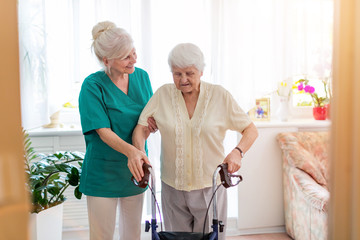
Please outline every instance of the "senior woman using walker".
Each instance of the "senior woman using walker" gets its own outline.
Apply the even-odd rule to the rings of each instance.
[[[257,137],[258,133],[256,128],[247,115],[239,106],[229,92],[220,86],[201,81],[205,64],[202,52],[196,45],[189,43],[176,45],[169,54],[168,61],[173,77],[174,84],[165,84],[156,91],[143,110],[133,134],[133,144],[143,151],[145,140],[149,134],[147,119],[152,116],[155,120],[161,135],[161,169],[162,191],[162,209],[164,217],[165,229],[169,231],[202,232],[207,208],[212,195],[212,176],[217,166],[222,163],[228,163],[228,172],[233,173],[240,169],[242,159]],[[223,140],[228,129],[236,131],[242,134],[241,140],[225,158]],[[219,219],[223,220],[226,227],[227,209],[227,195],[226,190],[222,185],[217,192]],[[138,168],[133,174],[137,180],[141,179],[140,173],[142,169]],[[206,232],[210,232],[211,211],[207,220]],[[225,240],[225,230],[219,237]]]

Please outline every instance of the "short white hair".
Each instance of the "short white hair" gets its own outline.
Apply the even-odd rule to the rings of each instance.
[[[127,57],[134,47],[132,37],[123,29],[118,27],[113,23],[109,21],[103,21],[105,22],[100,22],[93,27],[92,32],[93,40],[92,47],[94,52],[101,64],[103,64],[103,57],[110,59],[118,58],[123,59]]]
[[[170,67],[171,71],[172,71],[174,67],[180,68],[184,68],[193,66],[198,70],[203,73],[205,67],[204,56],[202,52],[199,47],[194,44],[190,43],[182,43],[177,45],[173,48],[169,54],[168,59],[168,63]]]

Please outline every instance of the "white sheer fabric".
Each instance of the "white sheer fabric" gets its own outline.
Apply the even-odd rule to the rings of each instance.
[[[276,90],[277,83],[295,75],[312,75],[321,77],[328,75],[331,68],[333,0],[220,0],[216,1],[204,0],[180,0],[176,1],[160,0],[143,1],[136,0],[19,0],[19,14],[22,82],[23,124],[25,128],[37,127],[47,121],[49,115],[60,108],[63,103],[70,101],[76,104],[79,87],[85,77],[100,67],[90,49],[92,39],[91,32],[93,25],[100,21],[109,20],[126,29],[133,36],[139,57],[137,65],[149,71],[154,90],[165,83],[172,81],[167,61],[167,56],[172,47],[181,42],[193,42],[203,50],[206,58],[206,65],[203,80],[222,85],[231,92],[243,108],[247,110],[254,105],[254,99]]]
[[[110,20],[128,31],[134,39],[138,55],[137,66],[143,68],[149,73],[154,91],[163,84],[173,82],[167,62],[168,53],[177,43],[190,42],[197,44],[204,52],[206,65],[202,80],[213,83],[220,84],[229,90],[245,111],[254,106],[255,99],[275,91],[278,82],[300,75],[324,77],[330,75],[332,52],[332,32],[333,0],[171,0],[19,0],[19,25],[21,81],[22,123],[25,129],[35,128],[47,123],[51,114],[60,109],[63,103],[70,102],[76,105],[80,86],[85,77],[101,68],[90,49],[92,41],[91,29],[99,21]],[[158,172],[160,134],[156,132],[148,143],[150,156]],[[229,152],[237,141],[235,133],[228,133],[224,141],[225,153]],[[237,206],[234,202],[230,217],[236,217]],[[76,227],[76,221],[67,221],[65,227]],[[229,192],[229,199],[234,199],[238,196]]]

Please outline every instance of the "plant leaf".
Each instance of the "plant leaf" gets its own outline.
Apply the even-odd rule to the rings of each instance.
[[[71,166],[69,164],[63,163],[59,163],[61,164],[55,164],[56,169],[57,169],[62,172],[70,173],[71,171]]]
[[[77,186],[79,183],[80,178],[79,176],[79,172],[76,167],[73,167],[71,171],[71,172],[72,173],[67,175],[69,183],[72,186]]]
[[[79,186],[77,186],[74,190],[74,194],[76,198],[80,200],[82,198],[82,194],[79,189]]]

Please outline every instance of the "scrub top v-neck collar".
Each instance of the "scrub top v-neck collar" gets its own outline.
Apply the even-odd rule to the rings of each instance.
[[[126,94],[111,80],[109,76],[105,73],[105,77],[108,82],[109,80],[109,84],[114,86],[117,90],[116,91],[120,92],[121,95],[130,101],[134,103],[139,104],[132,98],[136,95],[133,90],[132,78],[132,74],[128,74],[128,93]]]

